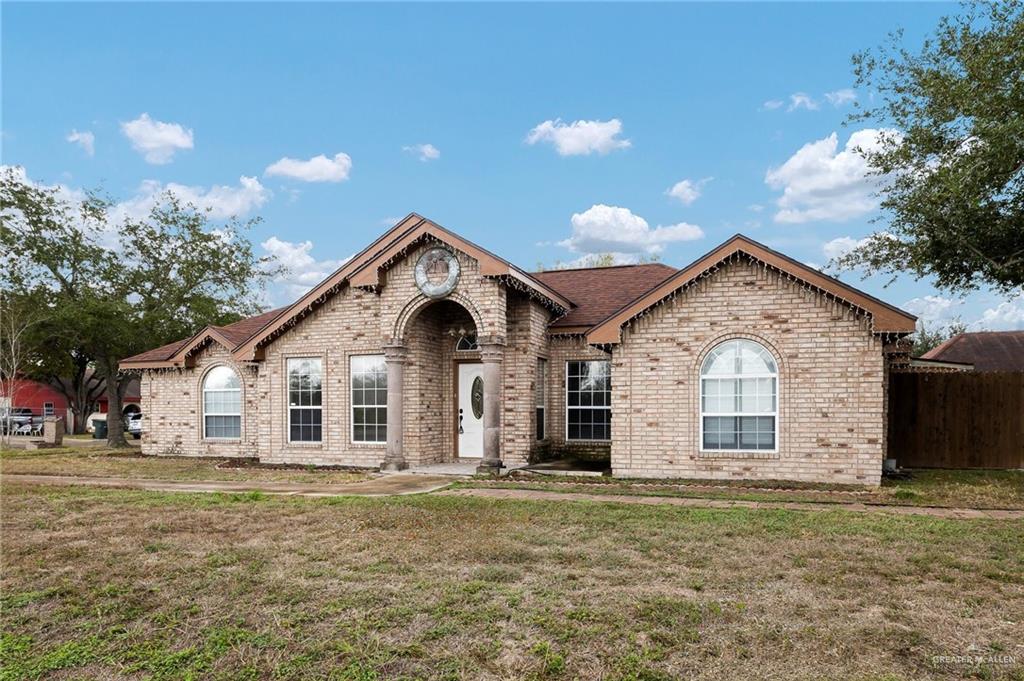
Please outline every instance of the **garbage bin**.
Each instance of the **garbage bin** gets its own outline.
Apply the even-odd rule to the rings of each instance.
[[[93,419],[92,422],[94,428],[93,437],[95,439],[107,439],[107,421],[104,419]]]

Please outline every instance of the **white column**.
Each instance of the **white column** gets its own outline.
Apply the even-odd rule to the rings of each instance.
[[[403,452],[403,404],[404,382],[404,367],[407,361],[407,354],[405,346],[398,341],[384,346],[387,371],[387,435],[386,456],[380,467],[382,471],[398,471],[407,468]]]
[[[492,343],[480,344],[483,367],[484,399],[483,425],[484,431],[484,446],[483,457],[477,469],[477,473],[497,474],[503,466],[500,449],[501,441],[501,429],[500,425],[501,403],[502,364],[504,347],[502,343]]]

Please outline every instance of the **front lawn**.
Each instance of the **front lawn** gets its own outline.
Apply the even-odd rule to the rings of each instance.
[[[615,495],[667,496],[754,501],[780,501],[834,503],[857,503],[995,509],[1024,509],[1024,471],[921,470],[912,471],[909,479],[884,480],[880,488],[863,488],[841,485],[825,485],[782,481],[652,480],[632,480],[601,477],[563,477],[515,474],[512,478],[500,480],[476,479],[458,483],[462,487],[495,487],[576,493]]]
[[[1017,521],[951,520],[878,514],[752,510],[706,510],[593,503],[568,504],[437,497],[303,499],[244,495],[195,495],[25,486],[5,480],[2,489],[2,678],[178,678],[495,679],[745,679],[894,679],[1024,678],[1024,524]]]
[[[211,458],[142,456],[137,448],[126,450],[102,448],[64,448],[49,450],[0,450],[0,473],[16,474],[92,476],[144,479],[232,481],[236,480],[249,481],[341,484],[366,480],[369,473],[361,471],[265,466],[253,462]]]

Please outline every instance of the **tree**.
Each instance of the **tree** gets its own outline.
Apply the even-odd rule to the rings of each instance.
[[[913,345],[911,352],[911,357],[919,357],[940,345],[954,336],[967,331],[966,325],[957,320],[948,325],[931,327],[921,323],[912,337]]]
[[[888,129],[877,148],[861,150],[873,173],[885,179],[880,190],[887,226],[837,262],[840,267],[893,274],[909,271],[919,278],[932,275],[939,287],[962,294],[987,284],[1006,294],[1024,286],[1024,12],[1021,0],[971,4],[964,15],[945,18],[916,55],[902,46],[903,32],[895,32],[881,48],[853,56],[857,86],[874,98],[851,117],[851,121],[873,121]]]
[[[255,256],[245,234],[259,219],[241,222],[234,218],[212,225],[209,212],[181,202],[172,194],[164,194],[145,218],[126,217],[114,223],[110,201],[90,192],[83,198],[69,197],[59,189],[31,184],[20,169],[8,169],[0,178],[0,244],[20,265],[0,275],[0,284],[19,294],[45,300],[44,323],[66,327],[68,343],[51,348],[40,345],[37,352],[60,351],[67,363],[86,361],[105,382],[108,401],[108,445],[126,446],[120,409],[126,385],[118,366],[122,358],[191,335],[208,324],[224,325],[259,310],[259,294],[268,279],[280,273],[269,258]]]
[[[12,408],[18,405],[18,392],[19,380],[27,363],[29,351],[29,345],[26,340],[35,321],[35,314],[23,304],[22,300],[14,296],[9,291],[0,291],[0,409],[0,419],[0,434],[4,443],[9,443],[13,427]]]
[[[640,255],[631,263],[617,263],[617,254],[611,252],[589,254],[573,262],[568,263],[558,260],[549,268],[539,261],[535,271],[542,272],[548,269],[557,270],[585,268],[611,267],[620,264],[639,264],[660,262],[659,254]]]
[[[29,181],[21,167],[5,167],[0,175],[0,251],[6,254],[0,276],[0,285],[23,312],[35,312],[36,320],[27,331],[24,341],[28,356],[19,369],[22,375],[60,387],[67,397],[75,417],[75,429],[81,431],[95,403],[98,379],[90,380],[92,358],[85,349],[79,302],[90,290],[89,273],[98,267],[104,256],[104,251],[97,242],[84,237],[86,233],[95,233],[102,218],[103,202],[90,196],[76,197],[56,187],[41,187]],[[30,252],[33,257],[20,257]]]

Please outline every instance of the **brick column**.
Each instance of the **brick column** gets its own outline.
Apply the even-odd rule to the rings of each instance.
[[[501,398],[502,364],[504,347],[504,343],[480,343],[481,359],[483,366],[484,400],[483,426],[484,430],[484,446],[483,457],[477,469],[477,473],[490,474],[498,474],[503,466],[500,449],[501,437],[500,419],[501,409]]]
[[[393,342],[384,346],[387,371],[387,433],[386,456],[380,467],[382,471],[399,471],[408,467],[403,452],[403,413],[404,367],[407,361],[406,347],[400,342]]]

